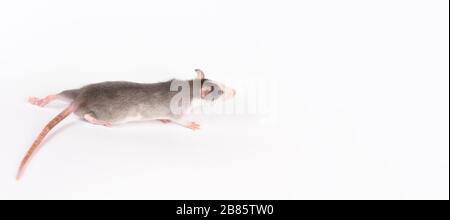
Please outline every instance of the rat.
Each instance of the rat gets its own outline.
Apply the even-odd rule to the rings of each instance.
[[[200,125],[194,122],[188,121],[182,118],[193,106],[194,101],[200,101],[213,102],[219,100],[226,100],[235,96],[236,91],[218,82],[206,79],[203,71],[199,69],[195,69],[197,75],[195,79],[189,80],[183,80],[173,79],[168,81],[156,83],[138,83],[122,81],[111,81],[87,85],[79,89],[67,90],[55,95],[50,95],[45,98],[41,99],[34,97],[29,99],[30,103],[37,106],[44,107],[51,102],[57,100],[69,101],[71,104],[60,113],[47,124],[33,143],[22,160],[17,173],[16,180],[20,179],[28,162],[36,150],[49,132],[64,119],[73,113],[88,123],[109,127],[120,124],[135,121],[154,120],[158,120],[164,123],[169,123],[173,122],[187,128],[194,130],[200,129]]]

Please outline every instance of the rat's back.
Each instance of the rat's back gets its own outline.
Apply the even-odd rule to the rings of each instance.
[[[170,100],[176,93],[170,91],[170,87],[171,81],[148,84],[128,82],[119,81],[117,82],[106,82],[88,85],[80,89],[79,93],[75,100],[78,104],[78,109],[74,112],[81,117],[88,115],[99,120],[114,123],[121,123],[130,121],[145,120],[164,118],[170,114]]]

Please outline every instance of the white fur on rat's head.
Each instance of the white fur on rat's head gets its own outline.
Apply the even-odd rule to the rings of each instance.
[[[205,75],[202,70],[198,69],[196,69],[197,77],[196,79],[201,81],[201,92],[200,92],[202,100],[214,102],[213,101],[223,100],[224,101],[232,98],[236,95],[236,91],[235,90],[228,87],[221,83],[211,80],[205,78]]]

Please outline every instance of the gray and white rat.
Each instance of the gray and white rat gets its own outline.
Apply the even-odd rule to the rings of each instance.
[[[24,171],[26,164],[45,137],[55,126],[68,116],[73,113],[90,123],[110,127],[116,124],[133,121],[150,120],[159,120],[164,123],[173,122],[190,129],[195,130],[201,128],[197,123],[184,120],[183,116],[192,106],[192,102],[200,100],[211,101],[222,99],[227,99],[235,97],[236,91],[220,83],[206,79],[204,72],[196,68],[197,77],[192,80],[181,80],[173,79],[165,82],[144,84],[145,83],[121,82],[106,82],[88,85],[78,89],[64,91],[56,95],[50,95],[43,99],[35,98],[30,98],[29,102],[35,105],[43,107],[55,100],[64,100],[72,102],[69,106],[48,123],[31,146],[22,160],[17,174],[16,179],[19,180]],[[188,100],[182,100],[183,97]]]

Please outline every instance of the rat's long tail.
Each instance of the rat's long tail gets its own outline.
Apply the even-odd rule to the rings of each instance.
[[[51,130],[53,128],[64,119],[72,113],[77,109],[77,104],[76,106],[75,102],[68,107],[54,118],[54,119],[49,122],[41,132],[37,138],[33,143],[22,160],[19,168],[17,173],[16,180],[20,180],[21,177],[27,164],[27,163],[41,143],[46,136]]]

